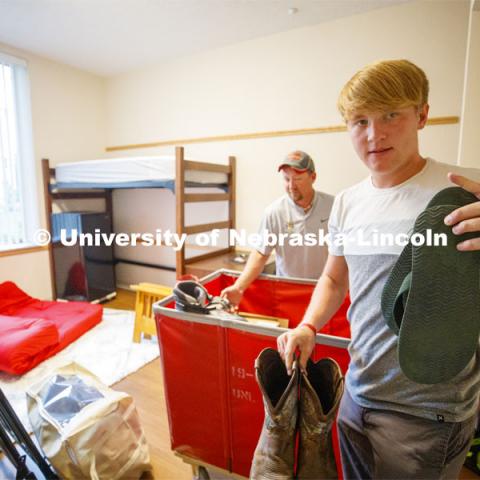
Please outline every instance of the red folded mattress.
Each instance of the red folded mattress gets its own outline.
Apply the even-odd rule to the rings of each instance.
[[[13,374],[21,374],[28,371],[48,356],[59,344],[59,338],[57,328],[51,321],[40,319],[35,319],[15,317],[0,315],[0,370]]]
[[[12,373],[20,374],[31,369],[42,361],[60,351],[101,321],[103,306],[80,302],[66,302],[42,301],[29,296],[12,282],[5,282],[0,284],[0,369]],[[56,339],[54,343],[52,329],[55,329]],[[16,317],[8,323],[6,317]],[[22,360],[22,351],[25,355]],[[39,343],[38,347],[33,344]]]

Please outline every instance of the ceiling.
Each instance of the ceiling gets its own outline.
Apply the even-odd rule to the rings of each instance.
[[[401,3],[409,0],[0,0],[0,42],[103,76],[109,76],[199,52],[284,31],[327,21]],[[288,10],[294,6],[298,13],[289,14]]]

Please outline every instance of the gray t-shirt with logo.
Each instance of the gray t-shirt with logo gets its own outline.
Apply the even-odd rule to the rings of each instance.
[[[323,237],[321,231],[325,236],[328,232],[328,221],[334,200],[334,196],[321,192],[315,191],[314,197],[311,209],[305,213],[304,209],[295,204],[288,195],[284,195],[268,206],[264,214],[258,234],[262,235],[266,232],[273,233],[278,239],[281,233],[290,236],[283,238],[282,244],[278,242],[275,246],[263,244],[256,249],[264,255],[269,255],[274,249],[276,254],[276,275],[314,279],[318,279],[323,271],[328,255],[328,248],[327,244],[321,245]],[[305,239],[305,234],[310,234],[313,245],[298,245],[293,237]]]
[[[476,413],[480,386],[480,348],[460,374],[447,382],[432,385],[418,384],[408,379],[401,370],[397,358],[397,337],[388,327],[381,310],[381,295],[386,281],[403,247],[399,245],[375,245],[375,240],[381,233],[397,235],[411,234],[416,218],[435,194],[442,189],[451,186],[446,176],[450,170],[476,180],[480,178],[480,170],[465,169],[428,159],[421,172],[401,184],[391,188],[376,189],[369,178],[338,194],[333,207],[329,223],[330,235],[334,238],[338,233],[360,241],[347,242],[340,246],[332,241],[329,252],[335,256],[344,256],[348,266],[351,303],[348,313],[352,339],[349,347],[350,363],[346,378],[346,387],[354,401],[363,407],[397,411],[434,420],[463,421]],[[452,324],[452,336],[456,327]]]

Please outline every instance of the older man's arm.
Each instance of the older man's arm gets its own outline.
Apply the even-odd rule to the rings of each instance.
[[[264,255],[257,251],[253,251],[249,256],[247,263],[242,273],[232,286],[228,287],[221,291],[221,296],[229,300],[229,301],[234,307],[238,306],[243,296],[244,292],[248,287],[261,273],[270,255]]]

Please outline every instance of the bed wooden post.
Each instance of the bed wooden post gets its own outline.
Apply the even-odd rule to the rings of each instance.
[[[114,233],[113,214],[113,190],[104,190],[105,198],[105,209],[110,218],[110,233]],[[111,249],[112,255],[113,282],[116,289],[117,288],[116,277],[116,272],[115,265],[116,267],[115,249],[113,248]],[[115,290],[115,296],[116,292]]]
[[[50,235],[52,234],[52,226],[51,222],[52,208],[52,199],[50,189],[51,170],[49,164],[49,159],[42,159],[42,177],[44,196],[44,200],[46,219],[46,228]],[[52,241],[50,241],[48,245],[48,249],[50,272],[50,277],[52,296],[53,300],[56,300],[57,296],[55,277],[55,266],[53,252]]]
[[[110,217],[110,226],[112,233],[113,231],[113,207],[112,194],[112,190],[105,190],[105,208],[106,214],[107,212]]]
[[[236,156],[229,156],[229,164],[230,168],[229,179],[229,217],[230,229],[233,230],[236,228]],[[229,245],[229,251],[235,251],[235,245]]]
[[[185,172],[184,157],[184,147],[175,147],[176,164],[175,187],[176,211],[176,232],[179,237],[183,235],[185,228],[185,199],[184,197],[185,193],[184,189],[185,185],[184,176]],[[177,279],[185,274],[185,242],[181,249],[177,250],[176,255],[176,275]]]

